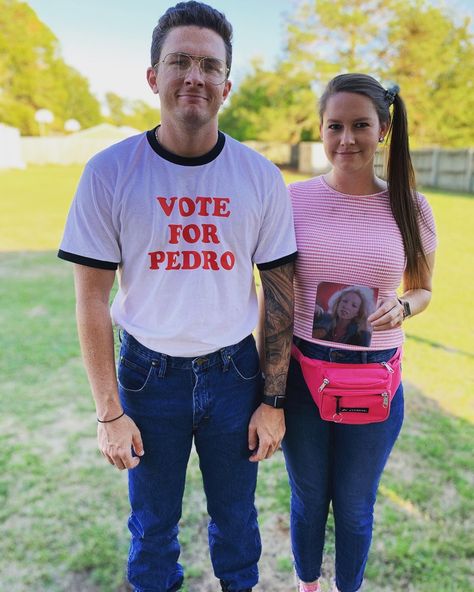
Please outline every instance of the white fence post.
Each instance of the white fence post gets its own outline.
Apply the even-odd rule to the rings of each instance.
[[[438,147],[432,150],[431,173],[429,184],[432,187],[437,187],[438,181],[439,170],[440,162],[440,151]]]
[[[465,190],[468,192],[474,192],[474,149],[470,148],[467,152],[467,167],[465,183]]]

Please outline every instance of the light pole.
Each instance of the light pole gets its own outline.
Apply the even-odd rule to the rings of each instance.
[[[81,126],[79,122],[75,119],[67,119],[64,124],[64,128],[66,132],[76,132],[80,130]]]
[[[40,109],[35,112],[35,119],[39,126],[40,134],[41,136],[45,135],[45,125],[53,122],[54,116],[52,112],[46,109]]]

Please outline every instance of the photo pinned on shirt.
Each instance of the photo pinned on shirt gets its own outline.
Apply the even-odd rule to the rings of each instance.
[[[316,339],[366,347],[370,345],[372,334],[372,328],[366,319],[375,311],[379,289],[358,285],[351,285],[328,282],[322,282],[318,285],[314,311],[312,337]]]

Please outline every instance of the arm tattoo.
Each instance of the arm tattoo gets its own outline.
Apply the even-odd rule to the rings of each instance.
[[[264,293],[265,315],[264,325],[265,363],[265,395],[283,395],[285,391],[287,374],[290,357],[293,328],[293,308],[294,304],[293,285],[294,263],[292,262],[270,270],[261,270],[260,275]]]

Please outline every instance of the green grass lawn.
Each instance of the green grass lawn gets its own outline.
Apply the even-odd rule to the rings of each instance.
[[[50,592],[123,592],[124,567],[128,538],[125,524],[128,511],[125,476],[107,466],[96,450],[93,406],[79,356],[73,313],[74,303],[71,266],[54,257],[69,204],[81,167],[33,167],[26,171],[0,172],[0,311],[1,331],[0,503],[0,590]],[[396,588],[419,592],[471,590],[474,583],[470,561],[473,555],[472,452],[473,436],[472,383],[474,361],[468,344],[472,343],[473,314],[468,279],[473,259],[471,228],[474,215],[474,200],[466,196],[426,192],[436,215],[440,242],[432,306],[421,316],[406,322],[405,372],[407,412],[404,429],[382,480],[377,508],[374,541],[367,572],[367,592],[390,592]],[[292,580],[288,538],[288,489],[282,455],[260,465],[258,500],[265,552],[262,561],[262,592],[290,592]],[[193,455],[188,477],[181,533],[188,592],[203,592],[209,589],[205,506],[197,463]],[[324,576],[327,583],[332,573],[333,538],[329,535]]]

